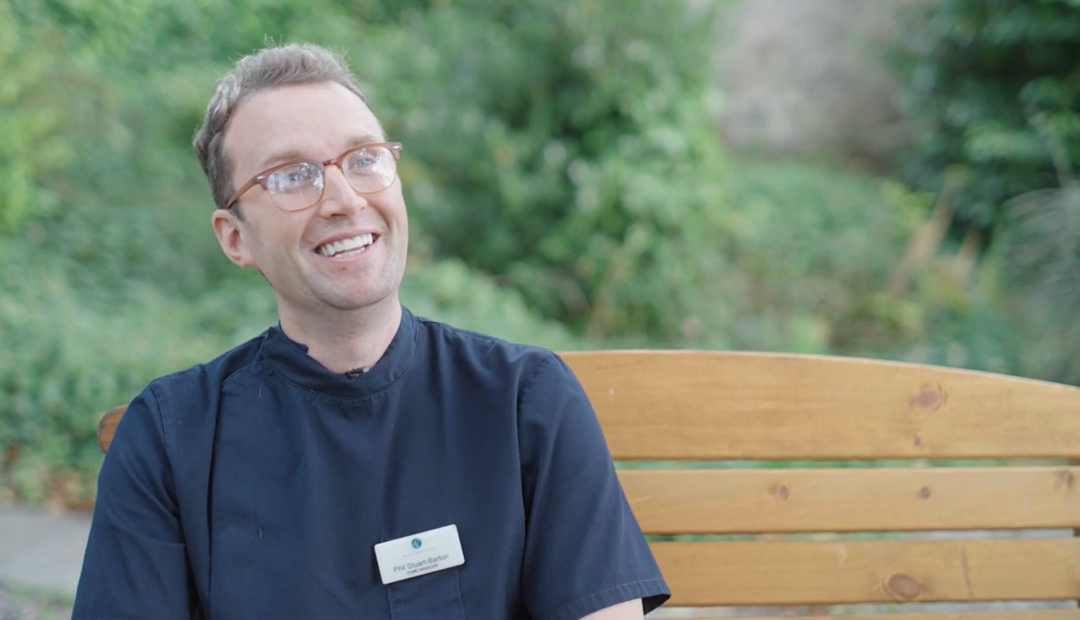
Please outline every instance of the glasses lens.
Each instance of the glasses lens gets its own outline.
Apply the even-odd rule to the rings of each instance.
[[[306,208],[318,201],[322,194],[324,181],[322,171],[322,167],[309,162],[304,162],[285,167],[272,173],[267,179],[266,187],[275,203],[284,210],[292,211]]]
[[[360,192],[376,192],[385,189],[391,185],[396,175],[393,154],[385,147],[365,147],[349,153],[342,162],[342,168],[352,187]]]

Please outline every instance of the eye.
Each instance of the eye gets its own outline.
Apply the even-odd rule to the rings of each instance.
[[[343,166],[349,170],[361,174],[367,174],[372,172],[378,165],[382,159],[384,149],[378,148],[364,148],[351,153],[344,159]]]
[[[306,161],[298,164],[287,166],[273,173],[268,177],[266,186],[268,191],[272,193],[286,193],[302,190],[321,181],[321,168]]]

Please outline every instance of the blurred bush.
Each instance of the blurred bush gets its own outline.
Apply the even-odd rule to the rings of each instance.
[[[208,224],[212,202],[188,143],[216,78],[238,55],[262,46],[266,37],[314,40],[346,50],[359,32],[389,27],[381,4],[343,2],[249,2],[244,6],[228,0],[110,3],[13,1],[0,3],[0,101],[14,112],[0,118],[0,233],[0,491],[26,500],[77,503],[93,499],[93,480],[101,458],[93,437],[98,417],[108,408],[129,401],[151,378],[207,360],[262,331],[276,320],[272,294],[256,273],[237,270],[221,255]],[[456,261],[418,254],[412,258],[402,299],[417,312],[511,339],[559,348],[576,348],[577,339],[562,326],[544,321],[517,295]],[[363,57],[388,53],[369,43]]]
[[[910,26],[903,53],[909,110],[922,127],[905,171],[915,183],[930,190],[940,191],[950,170],[959,177],[952,199],[958,217],[968,225],[987,228],[1000,221],[1006,201],[1028,191],[1057,187],[1065,170],[1080,156],[1080,55],[1080,5],[1071,0],[1028,2],[1021,0],[943,0],[935,3]]]
[[[920,249],[921,239],[933,232],[934,195],[910,190],[896,181],[845,173],[813,163],[744,160],[732,166],[728,205],[722,216],[723,252],[708,283],[701,288],[686,337],[677,346],[850,355],[966,367],[996,372],[1019,373],[1017,341],[1003,306],[1006,296],[1000,285],[1000,265],[988,261],[976,279],[971,282],[962,259],[935,247]]]
[[[709,122],[711,12],[682,3],[533,0],[526,2],[467,0],[402,11],[396,27],[373,31],[365,48],[385,52],[375,59],[359,50],[357,68],[370,86],[373,105],[390,131],[412,149],[402,168],[411,208],[421,223],[431,252],[457,257],[519,291],[534,309],[593,338],[629,332],[664,338],[678,334],[682,310],[702,274],[699,258],[712,252],[715,240],[706,233],[724,203],[725,162]]]
[[[712,13],[700,3],[515,0],[408,1],[370,0],[133,0],[126,2],[8,0],[0,5],[0,131],[0,399],[0,492],[35,501],[89,502],[100,457],[92,435],[100,412],[131,398],[152,378],[210,358],[274,323],[273,295],[255,272],[235,269],[221,254],[208,225],[212,202],[188,144],[215,79],[238,56],[273,40],[309,40],[345,50],[390,136],[407,144],[400,170],[412,216],[411,256],[401,298],[416,313],[513,340],[566,349],[590,347],[695,347],[873,355],[1012,372],[1034,362],[1012,335],[999,276],[1012,261],[992,253],[971,284],[961,261],[921,250],[935,234],[934,199],[900,185],[810,164],[740,161],[727,158],[708,120],[721,100],[709,85]]]
[[[918,186],[943,193],[954,215],[953,236],[964,239],[960,250],[973,254],[986,249],[1000,255],[999,273],[1010,280],[1014,326],[1026,339],[1022,372],[1060,381],[1080,382],[1080,322],[1075,311],[1080,294],[1080,207],[1074,195],[1076,161],[1080,158],[1080,6],[1075,0],[1027,2],[1020,0],[941,0],[915,16],[900,58],[906,75],[909,110],[921,128],[904,172]]]
[[[92,299],[69,284],[65,275],[48,265],[34,267],[10,255],[10,246],[3,254],[4,273],[0,281],[0,359],[0,445],[4,448],[0,485],[25,500],[38,501],[86,502],[93,498],[93,480],[101,459],[95,439],[97,417],[108,407],[127,402],[152,377],[216,356],[226,340],[211,332],[200,333],[196,313],[148,287],[130,290],[123,297]]]
[[[1021,347],[1025,362],[1021,367],[1025,373],[1053,380],[1080,385],[1080,316],[1076,311],[1080,306],[1080,189],[1070,177],[1062,188],[1028,192],[1007,203],[1009,217],[999,245],[1006,261],[1011,288],[1016,293],[1010,301],[1015,314],[1029,340]]]

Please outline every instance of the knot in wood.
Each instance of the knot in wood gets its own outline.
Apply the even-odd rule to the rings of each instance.
[[[919,491],[917,496],[921,499],[926,499],[930,498],[931,494],[931,488],[923,486]]]
[[[918,393],[911,397],[910,404],[912,408],[932,412],[937,411],[945,402],[946,398],[946,394],[943,388],[940,384],[923,384]]]
[[[901,599],[908,600],[913,600],[919,597],[922,592],[922,587],[916,580],[909,576],[901,574],[891,576],[888,581],[886,586],[890,593]]]
[[[1073,486],[1074,478],[1073,474],[1069,469],[1065,469],[1058,473],[1058,487],[1070,488]]]
[[[790,494],[789,490],[787,486],[783,484],[778,484],[773,488],[772,493],[776,498],[782,501],[787,500]]]

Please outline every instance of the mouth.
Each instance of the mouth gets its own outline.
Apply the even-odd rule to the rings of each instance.
[[[334,241],[323,244],[317,247],[314,251],[321,256],[331,258],[348,258],[362,253],[378,239],[378,235],[370,233],[367,233],[348,238]]]

